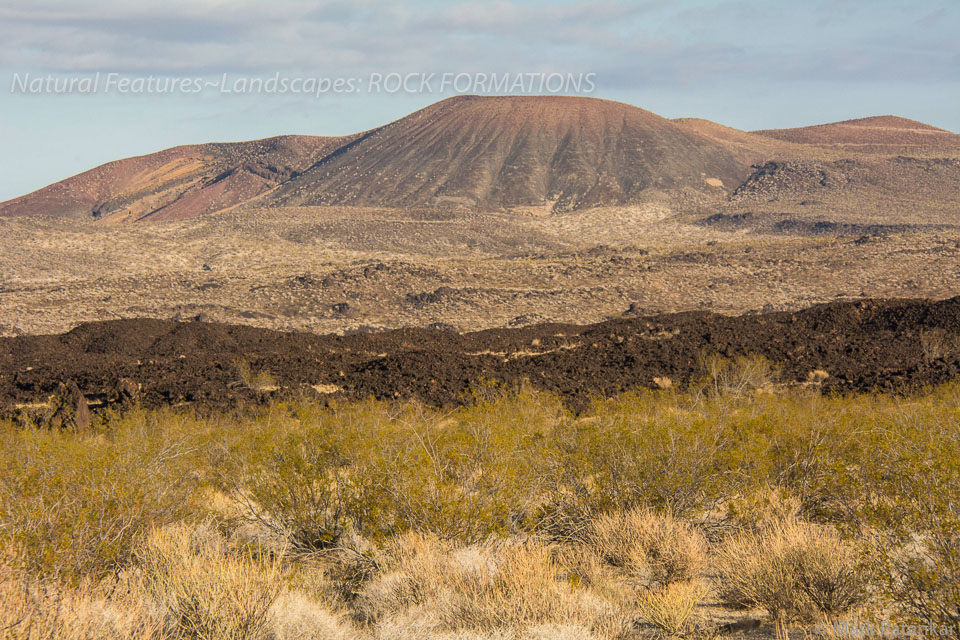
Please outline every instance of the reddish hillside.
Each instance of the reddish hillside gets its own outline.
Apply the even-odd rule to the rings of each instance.
[[[0,216],[47,216],[73,218],[104,218],[118,220],[189,218],[228,208],[265,192],[307,168],[331,150],[350,139],[303,136],[283,136],[248,142],[181,146],[148,155],[111,162],[0,205]]]
[[[630,105],[592,98],[556,96],[521,96],[499,97],[459,96],[438,103],[369,132],[338,138],[286,136],[241,143],[184,146],[107,164],[0,205],[0,216],[47,216],[125,221],[191,218],[252,202],[261,207],[340,205],[375,207],[461,207],[473,210],[526,209],[561,211],[634,202],[650,197],[703,196],[721,197],[734,191],[750,174],[750,166],[770,161],[819,160],[825,148],[832,148],[831,158],[863,158],[872,153],[932,158],[954,158],[960,156],[960,135],[910,120],[886,116],[792,129],[744,132],[701,119],[684,118],[672,121]]]
[[[765,161],[770,158],[786,156],[791,157],[803,154],[805,147],[800,145],[744,131],[723,125],[709,120],[697,118],[678,118],[671,121],[682,129],[692,134],[706,138],[725,147],[749,164]]]
[[[684,189],[722,194],[721,184],[731,190],[748,174],[744,163],[722,145],[652,113],[621,103],[581,97],[490,97],[460,96],[437,103],[357,139],[277,190],[266,200],[277,205],[439,206],[454,205],[485,209],[546,205],[559,210],[629,202],[649,191],[676,191]]]
[[[894,116],[876,116],[833,123],[797,128],[755,131],[755,134],[784,141],[805,144],[825,146],[838,146],[852,150],[883,151],[885,147],[894,150],[907,148],[960,151],[960,135],[919,122]]]

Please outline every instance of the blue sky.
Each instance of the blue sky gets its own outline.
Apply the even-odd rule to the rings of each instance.
[[[286,133],[334,135],[369,129],[452,94],[448,92],[283,94],[227,95],[213,89],[197,93],[139,94],[103,91],[73,95],[12,92],[14,78],[86,78],[98,72],[125,78],[198,78],[216,83],[227,73],[230,82],[245,78],[354,78],[367,83],[373,73],[522,73],[596,74],[593,96],[624,101],[668,117],[697,116],[744,129],[796,126],[872,115],[897,114],[960,132],[960,2],[956,0],[575,0],[544,2],[529,0],[407,0],[263,1],[223,0],[3,0],[0,13],[0,200],[14,197],[107,161],[186,143],[244,140]]]

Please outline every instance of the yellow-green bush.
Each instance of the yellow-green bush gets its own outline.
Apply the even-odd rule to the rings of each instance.
[[[571,424],[564,436],[564,458],[559,468],[564,482],[571,486],[571,493],[589,504],[587,511],[605,511],[646,505],[668,510],[680,516],[687,515],[715,500],[725,485],[737,483],[737,478],[724,476],[722,453],[729,444],[725,424],[714,419],[712,411],[685,406],[688,399],[669,392],[638,391],[627,393],[608,401],[596,404],[591,414]]]
[[[0,545],[8,548],[26,570],[42,575],[76,580],[84,576],[103,576],[117,570],[127,561],[137,540],[152,527],[194,516],[199,508],[197,500],[199,483],[193,469],[191,436],[182,433],[180,420],[169,411],[152,414],[136,411],[114,421],[108,428],[77,433],[16,428],[0,425]]]
[[[325,407],[307,402],[284,402],[225,415],[197,417],[183,411],[132,411],[95,420],[95,427],[74,434],[0,424],[0,554],[35,576],[73,581],[108,576],[126,567],[148,530],[200,516],[207,507],[255,544],[261,534],[287,539],[296,552],[322,549],[340,606],[357,607],[358,593],[373,594],[374,575],[387,581],[371,544],[381,547],[408,531],[456,548],[480,548],[511,537],[543,536],[564,549],[556,558],[584,553],[580,562],[557,561],[558,584],[618,602],[635,586],[685,581],[698,572],[684,546],[693,537],[673,534],[703,529],[712,540],[737,539],[750,553],[722,552],[737,559],[718,588],[734,603],[761,604],[779,618],[805,618],[809,610],[832,617],[858,604],[868,579],[905,619],[956,626],[960,576],[956,534],[960,527],[960,385],[953,384],[909,396],[823,396],[808,390],[768,390],[762,393],[635,391],[599,401],[579,416],[568,411],[557,397],[523,387],[511,390],[486,385],[455,410],[398,402],[342,402]],[[653,536],[657,544],[634,544],[639,579],[606,551],[582,546],[599,526],[631,513],[671,513],[673,525]],[[771,555],[770,535],[800,519],[809,542]],[[872,542],[871,569],[853,574],[851,545]],[[767,595],[735,596],[739,575],[766,585]],[[408,582],[376,586],[403,599]],[[777,559],[757,568],[744,559],[762,553]],[[782,584],[770,577],[782,570],[801,577]],[[509,588],[491,579],[490,589]]]
[[[534,505],[541,501],[547,476],[556,458],[555,433],[567,423],[567,413],[555,397],[522,388],[518,393],[478,397],[474,404],[452,413],[436,413],[417,419],[407,419],[400,426],[394,446],[388,449],[391,458],[380,469],[389,493],[389,504],[398,516],[396,525],[399,530],[428,530],[444,537],[472,541],[494,533],[515,531],[528,524]]]
[[[313,407],[274,409],[251,425],[241,427],[228,437],[230,442],[215,460],[221,487],[245,504],[251,517],[264,525],[287,532],[296,547],[306,550],[333,547],[348,528],[376,538],[409,530],[431,531],[445,537],[472,540],[518,528],[525,522],[547,473],[542,469],[554,461],[552,435],[564,410],[555,398],[525,390],[515,395],[496,394],[491,398],[478,397],[475,405],[450,413],[413,404],[397,404],[369,401],[319,411]]]
[[[917,541],[888,555],[889,569],[887,586],[890,594],[907,620],[946,629],[956,638],[960,638],[960,534],[958,528],[952,530],[926,534],[925,538]]]

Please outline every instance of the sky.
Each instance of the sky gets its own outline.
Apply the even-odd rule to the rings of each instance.
[[[960,0],[469,0],[463,3],[444,0],[4,0],[0,6],[0,202],[109,161],[188,143],[247,140],[282,134],[339,135],[373,128],[456,93],[568,93],[623,101],[668,117],[701,117],[745,130],[799,126],[873,115],[901,115],[960,133]],[[510,79],[510,86],[490,82],[491,75]],[[557,82],[540,87],[538,78]]]

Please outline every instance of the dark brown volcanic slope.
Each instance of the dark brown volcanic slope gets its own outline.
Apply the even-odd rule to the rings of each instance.
[[[884,152],[901,152],[906,150],[947,151],[960,151],[960,135],[916,121],[894,116],[876,116],[827,124],[788,129],[760,130],[752,133],[779,140],[803,144],[837,147],[852,151]]]
[[[583,97],[492,97],[460,96],[443,101],[373,131],[335,153],[273,193],[265,200],[275,205],[441,206],[452,205],[489,209],[544,205],[563,210],[630,202],[653,191],[670,192],[685,190],[722,195],[724,186],[731,191],[748,173],[745,164],[723,145],[644,110],[621,103]]]
[[[0,216],[46,216],[70,218],[105,218],[117,220],[136,220],[146,218],[156,220],[194,217],[231,207],[263,193],[309,167],[330,151],[348,142],[351,138],[333,138],[306,136],[282,136],[248,142],[193,145],[172,148],[157,153],[111,162],[0,205]]]
[[[108,403],[123,396],[124,388],[136,390],[145,406],[189,404],[199,408],[215,408],[299,390],[310,395],[336,393],[347,397],[412,398],[443,406],[464,402],[466,390],[488,380],[516,383],[527,379],[534,387],[560,393],[575,406],[584,407],[590,396],[655,385],[654,378],[666,376],[681,386],[702,376],[702,354],[761,354],[782,367],[782,382],[804,382],[815,369],[828,373],[821,388],[838,391],[898,390],[955,379],[960,375],[960,355],[955,338],[960,322],[960,298],[935,302],[919,300],[869,300],[821,305],[797,312],[731,317],[699,312],[614,320],[587,326],[553,324],[461,334],[433,329],[407,329],[380,333],[339,336],[278,332],[242,326],[150,320],[124,320],[84,324],[63,335],[0,338],[0,415],[17,412],[17,406],[44,403],[60,384],[74,382],[90,400]],[[247,360],[253,372],[267,372],[276,379],[276,387],[254,390],[245,385],[236,361]]]

